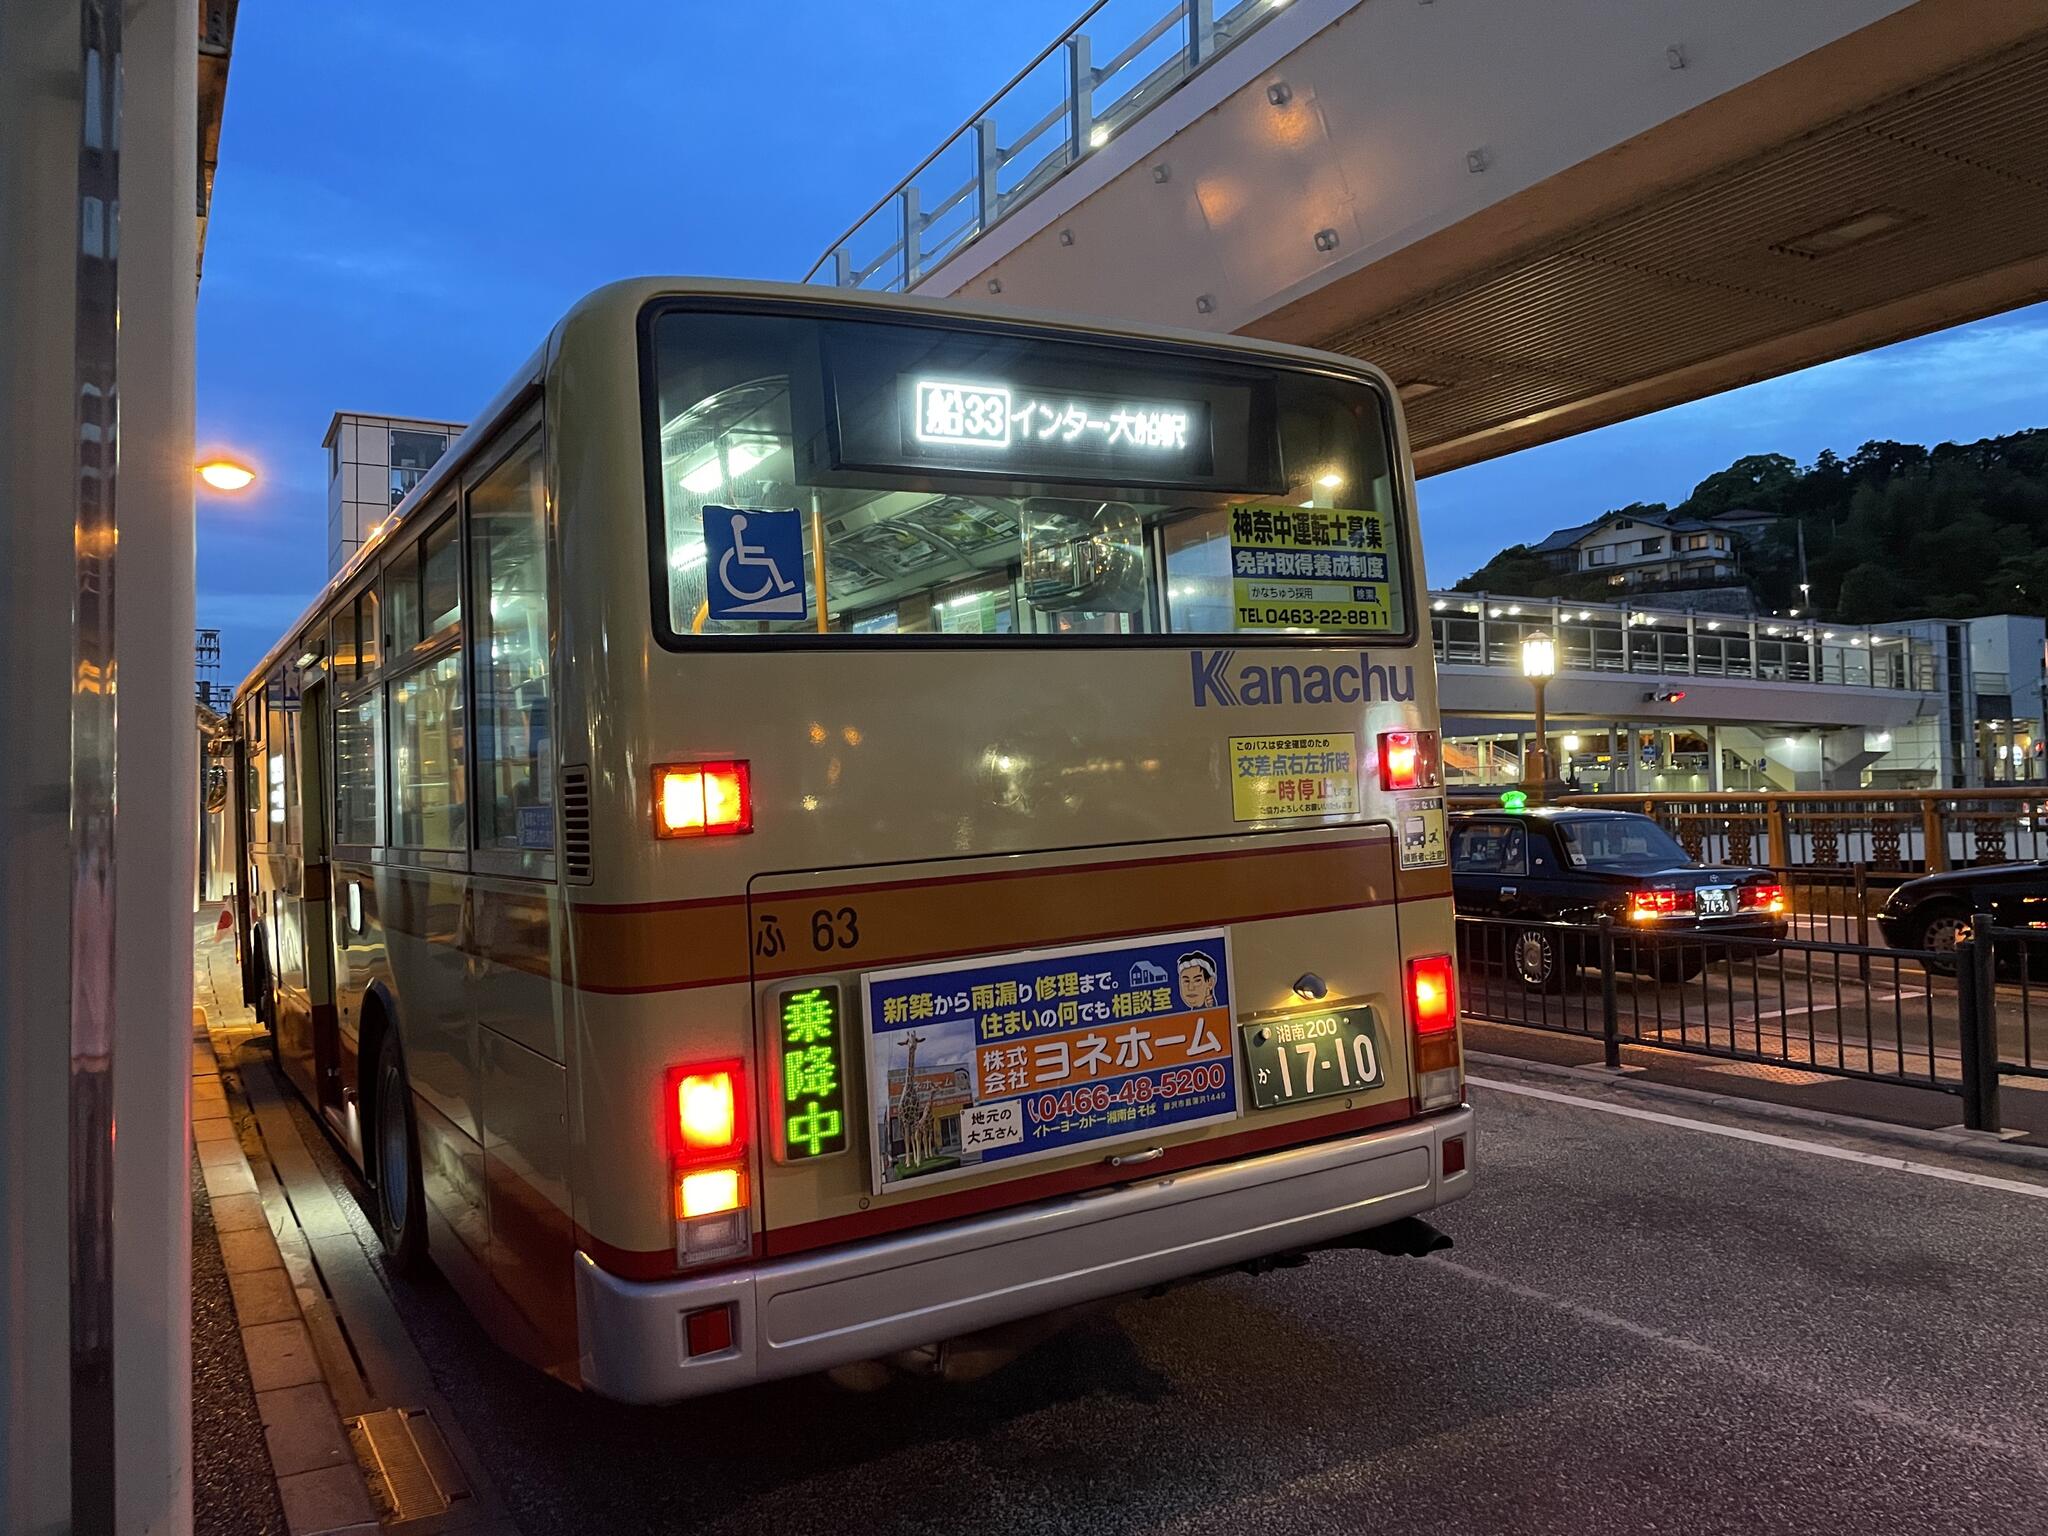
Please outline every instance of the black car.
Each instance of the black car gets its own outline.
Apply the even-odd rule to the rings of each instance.
[[[1989,911],[2000,928],[2025,929],[2048,924],[2048,863],[2022,862],[1960,869],[1909,880],[1892,891],[1876,920],[1888,945],[1923,950],[1951,958],[1927,961],[1928,969],[1946,974],[1954,971],[1953,953],[1958,943],[1969,936],[1972,913]]]
[[[1637,813],[1563,807],[1461,812],[1452,815],[1451,860],[1456,912],[1481,917],[1593,924],[1603,915],[1614,918],[1620,938],[1619,964],[1673,980],[1698,975],[1713,952],[1713,937],[1781,941],[1787,930],[1785,890],[1767,868],[1699,865],[1654,819]],[[1532,988],[1555,988],[1573,971],[1594,959],[1589,943],[1551,929],[1491,925],[1475,926],[1470,938]]]

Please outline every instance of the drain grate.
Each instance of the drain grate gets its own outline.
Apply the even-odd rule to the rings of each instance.
[[[472,1492],[445,1440],[425,1409],[391,1408],[349,1419],[348,1430],[360,1461],[371,1474],[372,1496],[380,1506],[380,1522],[388,1527],[445,1514],[459,1502],[469,1499]]]

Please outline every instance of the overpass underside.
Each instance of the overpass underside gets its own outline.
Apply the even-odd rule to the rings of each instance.
[[[1245,327],[1249,331],[1370,358],[1402,382],[1420,471],[1433,472],[2048,298],[2048,29],[1706,172],[1631,198],[1627,207],[1583,219],[1403,300],[1376,303],[1370,279],[1349,282]],[[1700,112],[1717,121],[1676,120],[1626,149],[1630,156],[1681,165],[1711,151],[1729,116],[1752,118],[1750,129],[1797,112],[1813,71],[1839,67],[1825,57],[1795,65]],[[1476,227],[1447,236],[1446,244],[1485,243],[1488,233]],[[1530,193],[1532,201],[1577,202],[1560,186]]]
[[[1432,473],[2048,297],[2048,0],[1565,0],[1539,5],[1456,0],[1294,0],[1249,37],[922,276],[920,289],[1264,336],[1352,353],[1383,365],[1403,389],[1420,470]]]

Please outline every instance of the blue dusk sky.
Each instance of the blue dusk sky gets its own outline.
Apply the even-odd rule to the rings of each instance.
[[[932,0],[761,0],[734,6],[615,0],[569,25],[559,5],[452,0],[426,7],[357,0],[344,6],[249,5],[241,10],[199,310],[199,445],[243,453],[263,470],[256,488],[240,498],[202,497],[199,516],[198,622],[223,631],[223,681],[237,682],[325,579],[325,426],[336,409],[468,420],[579,296],[613,278],[657,271],[797,280],[828,242],[1073,18],[1079,0],[959,8]],[[1630,500],[1673,500],[1744,452],[1782,452],[1802,461],[1879,436],[1933,443],[2047,424],[2048,305],[1772,381],[1426,481],[1420,492],[1431,580],[1442,585],[1471,570],[1510,537],[1530,537]]]

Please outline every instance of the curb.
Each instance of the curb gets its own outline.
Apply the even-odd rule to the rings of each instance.
[[[1598,1085],[1614,1093],[1637,1094],[1813,1127],[1967,1157],[2001,1162],[2048,1173],[2048,1148],[2006,1142],[1993,1133],[1954,1129],[1925,1129],[1763,1100],[1646,1081],[1635,1075],[1620,1076],[1600,1067],[1576,1067],[1469,1049],[1466,1053],[1467,1062]]]

